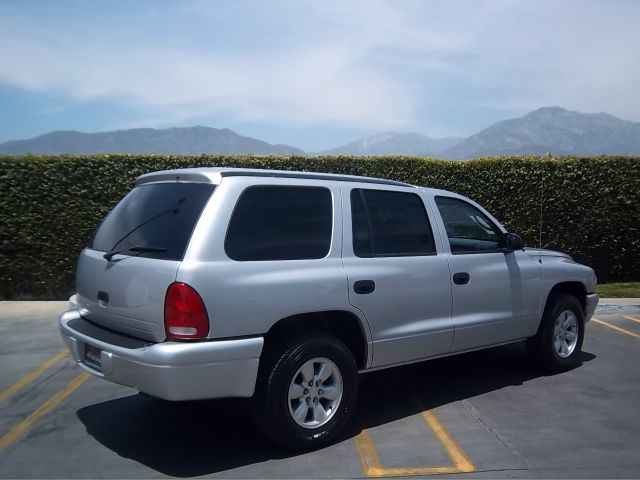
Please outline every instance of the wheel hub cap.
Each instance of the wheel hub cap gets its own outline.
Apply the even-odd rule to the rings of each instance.
[[[343,390],[343,383],[341,374],[335,363],[326,358],[314,358],[304,363],[296,373],[291,381],[288,394],[288,404],[290,413],[295,423],[304,428],[317,428],[325,424],[335,415],[341,401]]]
[[[578,342],[579,332],[579,327],[578,320],[574,312],[570,310],[564,310],[557,318],[555,323],[553,340],[555,351],[561,358],[565,358],[571,355],[575,349]]]

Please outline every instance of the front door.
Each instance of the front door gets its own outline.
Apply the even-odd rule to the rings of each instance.
[[[453,320],[455,328],[452,351],[463,351],[524,338],[535,334],[540,316],[540,263],[523,251],[504,252],[499,246],[503,233],[491,218],[471,203],[459,198],[436,196],[435,201],[442,218],[451,250],[449,258],[453,293]]]

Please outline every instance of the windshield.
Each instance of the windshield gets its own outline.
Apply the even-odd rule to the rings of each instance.
[[[153,258],[173,260],[181,260],[184,255],[190,236],[206,202],[215,188],[214,185],[195,183],[154,183],[138,186],[126,195],[106,217],[95,233],[91,247],[96,250],[108,252],[113,249],[122,250],[132,247],[152,247],[166,251],[140,251],[131,254]]]

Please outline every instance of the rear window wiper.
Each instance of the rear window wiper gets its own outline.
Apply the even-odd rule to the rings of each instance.
[[[182,198],[177,201],[177,206],[166,209],[152,216],[146,220],[136,226],[130,230],[115,242],[108,253],[110,253],[114,251],[117,245],[118,245],[136,231],[155,220],[169,213],[178,214],[180,211],[180,206],[186,202],[187,198]],[[126,249],[121,250],[123,251],[128,251],[132,249],[130,248]],[[148,248],[154,248],[153,246]]]
[[[116,250],[112,250],[108,252],[106,252],[103,256],[107,261],[111,261],[112,257],[117,254],[127,252],[136,252],[140,253],[149,252],[165,252],[168,250],[162,247],[146,246],[134,246],[130,247]]]

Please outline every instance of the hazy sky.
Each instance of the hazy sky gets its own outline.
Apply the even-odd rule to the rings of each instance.
[[[640,121],[640,1],[539,0],[453,1],[404,0],[232,1],[12,1],[0,0],[0,141],[28,137],[54,130],[67,129],[94,131],[126,128],[203,125],[230,129],[274,143],[288,143],[311,151],[332,147],[368,134],[386,131],[416,131],[432,136],[469,135],[497,120],[514,117],[543,106],[557,105],[585,112],[606,111],[626,119]]]

